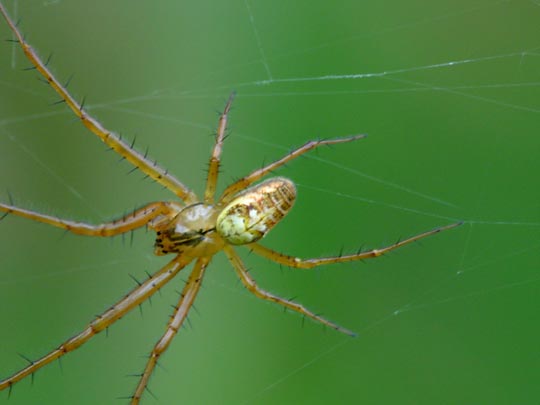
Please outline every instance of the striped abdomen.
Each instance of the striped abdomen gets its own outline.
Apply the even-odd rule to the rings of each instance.
[[[229,243],[239,245],[255,242],[260,239],[286,215],[293,205],[296,197],[296,189],[294,183],[286,178],[276,177],[265,181],[242,192],[224,208],[217,218],[216,230]]]

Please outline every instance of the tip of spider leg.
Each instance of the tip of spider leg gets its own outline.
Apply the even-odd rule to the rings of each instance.
[[[353,135],[349,137],[352,140],[357,140],[365,138],[369,137],[368,136],[368,134],[364,134],[366,133],[362,134],[359,134]]]
[[[331,139],[331,141],[334,141],[339,143],[342,142],[350,142],[366,138],[367,136],[368,138],[368,134],[362,133],[364,134],[359,134],[349,135],[341,137]]]

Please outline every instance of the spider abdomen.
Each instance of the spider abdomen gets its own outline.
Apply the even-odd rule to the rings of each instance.
[[[235,245],[240,245],[254,242],[260,239],[286,215],[293,206],[296,196],[296,189],[294,184],[291,180],[280,177],[276,177],[263,182],[242,192],[223,209],[217,219],[216,228],[218,233],[228,242]]]

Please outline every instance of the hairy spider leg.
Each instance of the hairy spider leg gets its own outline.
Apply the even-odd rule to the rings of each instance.
[[[244,264],[232,247],[226,245],[224,247],[224,251],[246,289],[259,298],[276,303],[312,319],[340,332],[355,337],[355,333],[332,322],[312,312],[303,306],[290,300],[282,298],[260,288],[249,274]]]
[[[220,162],[220,158],[227,125],[228,116],[235,93],[232,93],[229,97],[224,110],[220,117],[218,124],[214,147],[210,158],[208,172],[206,188],[205,187],[204,202],[207,204],[213,204],[219,172]]]
[[[151,353],[131,401],[132,405],[139,404],[140,399],[146,387],[159,358],[167,349],[181,327],[188,314],[188,313],[194,302],[201,285],[205,270],[211,258],[199,258],[196,263],[185,285],[178,303],[168,323],[166,331],[156,344]]]
[[[7,214],[14,214],[31,220],[48,224],[79,235],[105,237],[110,237],[131,231],[144,226],[159,215],[165,215],[170,212],[169,203],[163,202],[153,202],[139,209],[128,215],[110,222],[97,225],[90,224],[82,222],[67,220],[39,213],[11,205],[0,203],[0,211],[4,211]]]
[[[156,163],[147,158],[146,154],[142,154],[135,150],[133,146],[123,140],[116,134],[108,130],[92,116],[83,109],[83,104],[79,104],[67,90],[50,71],[47,66],[41,59],[33,49],[26,41],[14,22],[12,21],[3,5],[0,2],[0,12],[4,17],[15,36],[27,58],[55,91],[59,94],[61,98],[88,129],[100,138],[105,144],[148,176],[174,193],[188,205],[198,201],[194,192]]]
[[[271,163],[266,166],[256,170],[228,186],[223,193],[219,201],[222,204],[226,204],[232,200],[237,193],[241,191],[279,167],[311,150],[324,145],[331,145],[355,141],[363,138],[367,135],[362,134],[351,136],[324,140],[313,140],[296,149],[279,159]]]
[[[293,256],[289,256],[272,250],[261,245],[254,243],[248,246],[252,251],[274,262],[291,267],[303,269],[309,269],[317,266],[335,263],[340,263],[378,257],[388,252],[421,239],[449,229],[454,228],[462,224],[462,222],[456,223],[434,229],[414,236],[396,243],[392,245],[381,248],[354,254],[340,256],[319,258],[301,259]]]
[[[110,326],[132,309],[137,306],[150,297],[164,285],[177,275],[179,271],[189,264],[192,259],[176,256],[173,260],[166,265],[160,270],[136,287],[122,299],[112,306],[93,321],[81,332],[63,343],[56,349],[47,354],[16,373],[0,382],[0,390],[7,388],[11,388],[14,384],[27,376],[32,374],[49,363],[76,349],[88,341],[92,337]]]

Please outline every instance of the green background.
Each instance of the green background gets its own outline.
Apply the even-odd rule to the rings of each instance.
[[[463,219],[465,225],[373,261],[302,271],[280,267],[240,250],[259,285],[285,297],[295,297],[308,307],[360,334],[356,340],[318,326],[248,295],[221,254],[212,263],[188,325],[174,341],[149,385],[161,404],[317,404],[340,403],[395,404],[537,404],[540,398],[540,345],[540,159],[540,4],[535,1],[251,1],[36,1],[15,3],[2,1],[21,21],[21,27],[43,58],[53,51],[51,66],[62,81],[75,74],[69,88],[108,127],[132,139],[187,184],[201,192],[219,110],[232,90],[238,91],[230,118],[231,135],[225,146],[220,187],[313,138],[368,132],[369,137],[357,143],[321,149],[277,172],[298,183],[299,201],[289,217],[264,240],[265,245],[303,258],[386,245],[400,238]],[[0,225],[0,376],[6,377],[26,364],[16,353],[36,359],[68,338],[133,287],[129,273],[140,279],[169,260],[152,256],[153,235],[139,230],[132,241],[83,238],[9,215]],[[97,223],[118,216],[146,202],[173,198],[171,194],[133,172],[69,114],[64,106],[50,106],[58,98],[30,72],[21,52],[8,42],[0,46],[0,197],[7,202],[9,191],[18,205],[50,214]],[[163,332],[184,273],[143,306],[142,317],[138,309],[83,347],[37,373],[33,386],[29,380],[15,385],[9,404],[117,404],[117,397],[131,395],[137,379],[125,375],[139,373],[152,346]],[[0,37],[11,36],[2,20]],[[147,393],[145,403],[159,403]]]

